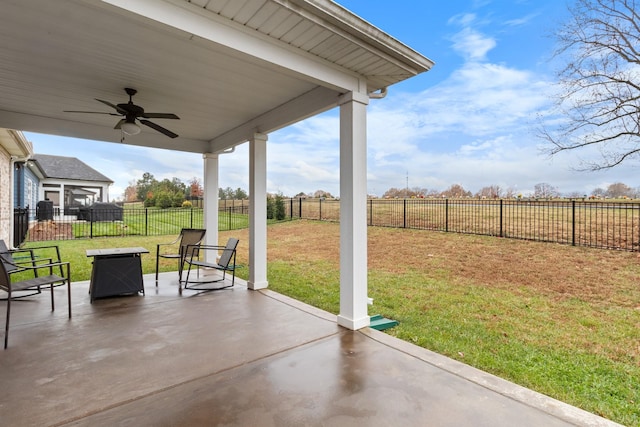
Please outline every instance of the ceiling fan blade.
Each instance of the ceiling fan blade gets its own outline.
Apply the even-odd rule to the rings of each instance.
[[[127,111],[112,103],[111,102],[95,98],[94,99],[104,104],[113,108],[117,111],[122,115],[126,115],[127,113]]]
[[[150,121],[142,119],[140,119],[140,122],[145,125],[157,131],[162,133],[167,136],[171,138],[175,138],[179,136],[178,135],[169,130],[162,127]]]
[[[74,113],[78,113],[97,114],[101,114],[117,116],[121,116],[121,114],[115,113],[104,112],[92,111],[79,111],[69,110],[65,110],[62,112]]]
[[[145,112],[140,117],[148,118],[152,118],[173,119],[178,119],[180,118],[176,115],[172,113],[149,113]]]
[[[124,119],[122,119],[118,122],[114,128],[115,129],[121,129],[122,124],[126,122],[126,119],[122,118]]]

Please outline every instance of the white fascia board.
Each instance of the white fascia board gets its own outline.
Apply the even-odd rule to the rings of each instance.
[[[293,11],[301,16],[338,34],[363,49],[379,56],[410,74],[417,74],[424,71],[428,71],[434,64],[434,62],[351,12],[339,4],[324,0],[271,0]]]
[[[140,0],[102,0],[103,2],[180,30],[206,40],[226,47],[270,64],[284,73],[294,76],[300,79],[342,91],[362,91],[361,76],[348,72],[294,47],[236,23],[218,15],[181,0],[176,1]]]
[[[59,185],[80,187],[101,188],[106,184],[107,186],[111,184],[107,181],[92,181],[72,179],[62,178],[44,178],[40,180],[41,184],[46,184]]]
[[[0,129],[0,146],[4,148],[14,159],[25,159],[33,154],[33,147],[30,141],[28,141],[20,130],[13,130],[21,128],[13,127]]]

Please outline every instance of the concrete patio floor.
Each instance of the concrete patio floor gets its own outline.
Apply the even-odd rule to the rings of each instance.
[[[48,294],[14,301],[8,350],[0,351],[0,381],[3,397],[0,401],[0,426],[470,426],[598,426],[617,425],[609,421],[374,330],[348,331],[336,325],[335,316],[270,291],[250,291],[240,279],[234,288],[206,293],[187,291],[178,296],[177,273],[163,273],[157,290],[152,275],[145,276],[146,296],[123,296],[89,301],[88,282],[72,283],[73,318],[68,320],[65,287],[56,288],[56,312],[50,312]],[[0,302],[2,317],[7,302]]]

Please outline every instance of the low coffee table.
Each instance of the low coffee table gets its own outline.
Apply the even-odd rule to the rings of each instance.
[[[141,258],[141,254],[150,252],[145,248],[139,247],[124,248],[96,249],[86,250],[87,257],[94,257],[90,285],[90,298],[92,303],[94,299],[104,297],[128,294],[136,294],[140,292],[144,295],[144,287],[142,273]]]

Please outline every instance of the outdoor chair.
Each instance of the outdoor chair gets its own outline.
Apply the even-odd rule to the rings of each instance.
[[[235,280],[236,258],[236,251],[239,240],[235,238],[229,238],[227,242],[226,246],[202,245],[191,247],[186,251],[192,255],[186,259],[188,267],[184,288],[189,289],[206,291],[223,289],[233,287]],[[217,275],[213,278],[205,276],[200,279],[200,268],[207,269],[214,269],[222,272],[222,275]],[[221,282],[225,280],[227,271],[232,273],[232,279],[231,283],[224,286],[211,287],[206,285],[213,283]],[[192,267],[196,268],[197,279],[190,281],[190,277]],[[196,256],[196,252],[202,256],[203,260]],[[221,254],[218,259],[218,252],[222,250]],[[182,291],[182,286],[180,286],[180,294]],[[207,252],[210,252],[208,257]]]
[[[177,238],[172,242],[157,245],[156,260],[156,276],[155,274],[156,288],[158,284],[159,262],[160,258],[176,259],[178,262],[179,282],[182,283],[182,274],[184,265],[187,255],[187,248],[192,246],[192,252],[194,247],[200,245],[205,235],[206,231],[205,229],[199,229],[183,228]],[[161,248],[167,248],[163,250],[168,253],[161,253]],[[175,250],[172,252],[167,251],[169,248]]]
[[[10,250],[7,246],[4,240],[0,239],[0,260],[4,265],[9,275],[23,271],[25,271],[20,266],[24,261],[25,259],[34,260],[33,252],[29,250]],[[21,296],[27,296],[32,295],[35,293],[40,293],[40,289],[36,289],[35,292],[32,291]],[[0,300],[7,300],[4,297]],[[12,256],[16,252],[16,257]]]
[[[27,295],[22,295],[16,296],[13,292],[31,291],[31,296],[40,292],[40,288],[47,286],[50,288],[51,296],[51,310],[55,311],[54,296],[54,287],[67,284],[68,307],[69,319],[71,316],[70,262],[53,262],[49,259],[44,258],[40,259],[31,258],[34,265],[17,264],[13,263],[8,260],[12,254],[11,250],[0,253],[3,262],[0,262],[0,289],[7,293],[7,302],[6,315],[4,348],[7,349],[10,322],[11,302],[18,297],[23,298]],[[20,280],[14,280],[9,276],[20,273]],[[45,275],[38,274],[40,270],[45,270]],[[60,274],[56,274],[59,270]]]
[[[47,246],[24,249],[9,249],[4,240],[0,239],[0,260],[5,266],[9,275],[16,275],[21,278],[38,277],[38,269],[29,269],[25,267],[35,267],[36,265],[46,263],[61,262],[58,246]],[[14,299],[29,296],[41,292],[39,288],[21,292],[13,297]],[[28,274],[19,274],[27,270]],[[62,266],[59,273],[63,274]],[[3,296],[0,300],[7,300]]]

